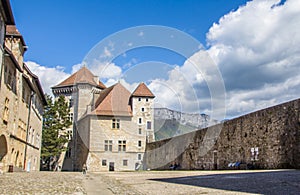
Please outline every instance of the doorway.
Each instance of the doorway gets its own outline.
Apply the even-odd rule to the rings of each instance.
[[[109,165],[109,171],[114,171],[114,162],[110,162]]]
[[[216,170],[218,169],[218,151],[215,150],[213,153],[213,169]]]
[[[7,152],[7,143],[6,139],[4,135],[1,135],[0,138],[0,162],[2,162],[2,159],[6,156]]]

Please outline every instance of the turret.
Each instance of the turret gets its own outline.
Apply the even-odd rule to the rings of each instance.
[[[131,96],[131,101],[133,116],[133,121],[136,121],[138,127],[138,131],[146,135],[146,143],[155,141],[154,132],[154,118],[153,105],[153,101],[155,97],[153,93],[150,90],[144,83],[140,83]]]
[[[12,53],[19,64],[22,65],[23,63],[23,58],[24,54],[27,49],[27,47],[23,38],[19,31],[17,29],[15,25],[7,25],[6,28],[5,43],[5,47],[12,52]]]

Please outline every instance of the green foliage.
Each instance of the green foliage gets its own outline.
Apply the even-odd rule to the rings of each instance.
[[[67,143],[69,136],[65,130],[69,127],[72,123],[69,118],[69,114],[70,110],[67,102],[66,101],[64,96],[60,96],[58,99],[53,102],[52,97],[46,94],[47,105],[44,109],[44,115],[42,141],[41,155],[43,162],[45,162],[49,165],[53,159],[57,159],[57,158],[62,152],[66,150],[65,143]]]

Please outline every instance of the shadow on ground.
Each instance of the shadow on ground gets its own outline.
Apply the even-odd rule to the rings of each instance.
[[[284,170],[282,171],[260,172],[241,173],[219,174],[214,174],[194,176],[184,177],[169,178],[151,179],[149,180],[178,184],[182,184],[195,186],[209,188],[232,191],[251,193],[266,194],[300,194],[300,170]]]

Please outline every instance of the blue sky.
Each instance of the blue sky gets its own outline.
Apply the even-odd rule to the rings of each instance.
[[[236,9],[247,1],[243,0],[232,1],[222,0],[205,1],[201,0],[175,1],[165,0],[131,0],[127,1],[121,0],[91,0],[87,1],[81,0],[72,1],[46,0],[41,1],[37,0],[24,1],[16,0],[12,0],[11,2],[17,26],[24,37],[26,42],[30,48],[25,55],[26,60],[36,61],[46,66],[63,66],[67,71],[71,72],[71,67],[75,64],[80,63],[88,51],[101,40],[111,34],[126,28],[142,25],[160,25],[172,27],[185,32],[193,36],[205,45],[206,34],[213,23],[218,21],[220,17],[232,10]],[[176,59],[169,59],[170,62],[177,63]],[[152,54],[157,56],[157,53]]]
[[[215,116],[219,119],[234,117],[299,97],[300,85],[300,47],[300,2],[296,0],[274,0],[232,1],[220,0],[160,1],[156,0],[150,1],[137,0],[125,1],[60,1],[56,0],[34,1],[23,1],[11,0],[12,7],[17,27],[22,34],[29,48],[25,55],[25,61],[34,73],[38,75],[46,92],[51,93],[50,87],[55,85],[78,69],[89,60],[94,63],[87,66],[108,86],[120,80],[129,90],[133,90],[139,82],[145,81],[151,90],[155,93],[157,105],[186,112],[206,113]],[[172,45],[177,48],[166,49],[161,47],[146,47],[138,48],[137,45],[142,44],[150,40],[152,35],[153,42]],[[143,25],[158,25],[163,29],[151,34],[146,30],[133,31]],[[134,32],[136,39],[130,40],[131,35],[122,36],[118,41],[112,37],[119,33]],[[183,55],[179,52],[182,47],[190,55]],[[198,44],[197,50],[191,49],[194,43]],[[188,44],[189,39],[195,39],[193,43]],[[123,41],[127,48],[122,48]],[[169,37],[164,36],[169,32]],[[91,55],[95,58],[88,59]]]

